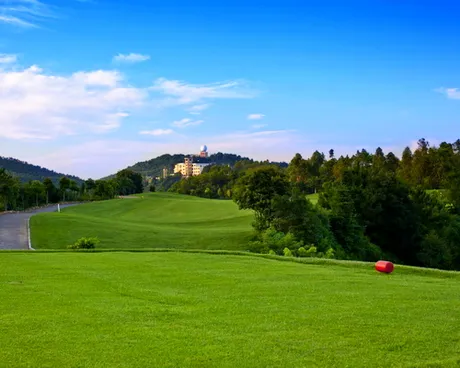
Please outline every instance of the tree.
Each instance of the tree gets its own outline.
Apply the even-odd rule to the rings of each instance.
[[[365,235],[365,227],[360,224],[358,214],[355,208],[355,204],[353,192],[349,187],[340,183],[327,183],[324,188],[323,192],[320,193],[318,204],[327,210],[330,227],[335,239],[343,250],[336,253],[341,254],[341,258],[362,260],[369,261],[375,261],[380,257],[381,253],[380,249],[371,243]]]
[[[308,199],[296,189],[286,195],[277,195],[272,201],[272,210],[273,214],[271,224],[275,230],[287,234],[292,234],[297,240],[301,241],[305,244],[315,244],[321,252],[327,251],[329,247],[337,248],[337,245],[329,228],[329,224],[327,220],[323,221],[318,211]]]
[[[116,177],[118,181],[119,193],[122,194],[131,194],[142,193],[144,189],[143,184],[143,179],[142,175],[129,169],[125,169],[117,172]]]
[[[386,157],[385,162],[385,166],[387,170],[391,171],[396,173],[398,169],[400,164],[400,160],[391,152],[389,152]]]
[[[96,180],[95,183],[94,191],[94,195],[97,199],[104,200],[110,199],[114,198],[117,188],[115,187],[116,181],[112,180]]]
[[[402,180],[407,184],[412,184],[413,182],[413,155],[410,148],[406,147],[403,152],[401,161],[399,169],[399,175]]]
[[[374,168],[382,170],[383,169],[385,169],[386,160],[385,159],[385,155],[382,149],[383,148],[378,147],[375,152],[372,158],[372,164]]]
[[[20,184],[18,179],[9,174],[4,168],[0,168],[0,196],[3,200],[4,210],[7,211],[9,202],[13,200],[19,189]]]
[[[287,171],[287,174],[290,182],[298,184],[300,188],[303,188],[301,184],[305,185],[307,181],[308,170],[307,167],[307,161],[303,159],[301,155],[298,152],[294,157],[289,164]]]
[[[87,190],[87,186],[85,181],[81,183],[80,186],[79,192],[81,196],[85,195]]]
[[[278,167],[270,165],[248,170],[237,182],[233,191],[233,199],[238,205],[240,209],[250,209],[254,210],[256,219],[254,225],[257,230],[263,230],[268,228],[273,218],[272,200],[277,196],[282,196],[289,193],[290,187],[286,174]]]
[[[378,245],[384,252],[393,254],[403,261],[414,262],[414,251],[416,244],[415,237],[417,229],[417,222],[413,204],[411,200],[409,187],[398,179],[393,172],[383,172],[372,168],[362,169],[353,168],[346,172],[342,184],[347,190],[359,224],[364,227],[366,235],[372,243]]]
[[[94,191],[96,184],[95,186],[95,181],[92,179],[90,178],[85,181],[87,193],[89,194],[89,199],[92,200],[93,195]]]
[[[46,198],[46,203],[47,205],[50,201],[53,202],[58,200],[58,198],[54,199],[57,195],[57,189],[54,184],[52,180],[49,178],[47,178],[43,181]]]
[[[29,182],[29,187],[32,195],[33,195],[35,199],[35,204],[37,208],[39,205],[39,199],[45,195],[45,187],[43,183],[37,180],[36,180]]]
[[[63,197],[63,201],[67,200],[66,199],[66,195],[65,197],[66,191],[70,188],[71,182],[71,180],[70,179],[66,177],[62,177],[59,182],[59,186],[60,192],[61,192]]]
[[[431,172],[430,162],[429,157],[429,142],[423,138],[419,139],[417,144],[418,146],[414,153],[413,157],[412,168],[412,174],[413,184],[421,186],[425,189],[429,189],[428,183],[426,179],[430,176]]]
[[[80,193],[80,188],[77,183],[73,180],[70,180],[70,183],[69,188],[72,194],[73,200],[75,200],[78,195],[79,191]]]

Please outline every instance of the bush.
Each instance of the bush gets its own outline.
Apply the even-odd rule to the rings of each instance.
[[[155,192],[156,190],[155,184],[154,186],[152,183],[149,187],[149,191],[151,192]]]
[[[293,234],[289,233],[287,234],[277,231],[273,228],[269,228],[258,235],[258,240],[249,243],[249,251],[257,253],[271,253],[272,250],[275,254],[282,255],[284,254],[284,249],[287,248],[291,250],[291,252],[296,253],[297,251],[304,243],[297,241]]]
[[[317,255],[317,249],[316,247],[312,245],[307,251],[307,257],[315,257],[313,256]]]
[[[287,248],[284,248],[283,252],[284,256],[289,257],[293,257],[293,255],[290,249],[286,247]]]
[[[78,240],[73,244],[68,246],[68,249],[94,249],[99,242],[100,242],[98,238],[96,237],[89,238],[85,238],[83,237]]]
[[[304,247],[300,247],[297,251],[298,258],[299,257],[307,257],[308,255],[307,251]]]
[[[325,254],[325,258],[333,259],[335,257],[335,253],[333,248],[329,248],[326,252]]]

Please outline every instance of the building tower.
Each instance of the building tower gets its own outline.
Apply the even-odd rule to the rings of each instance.
[[[204,145],[200,147],[200,152],[199,156],[202,158],[207,158],[208,156],[208,149],[206,145]]]
[[[182,173],[183,176],[188,177],[192,176],[193,174],[193,159],[191,158],[185,158],[184,161],[184,169]]]

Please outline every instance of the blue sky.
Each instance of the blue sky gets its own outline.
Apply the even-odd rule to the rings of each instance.
[[[378,145],[397,154],[423,136],[434,143],[457,140],[460,112],[460,8],[454,1],[252,1],[204,1],[0,0],[0,155],[16,157],[61,171],[87,177],[101,177],[127,165],[165,153],[195,153],[201,144],[207,144],[211,152],[231,152],[260,159],[289,160],[297,151],[308,157],[316,148],[325,152],[332,148],[339,154],[353,153],[362,147],[373,151]]]

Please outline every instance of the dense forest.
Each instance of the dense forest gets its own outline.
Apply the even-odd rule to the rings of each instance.
[[[83,180],[75,176],[62,174],[39,166],[30,164],[19,160],[14,158],[0,157],[0,169],[3,168],[4,169],[18,178],[21,183],[26,183],[32,180],[37,180],[42,181],[47,178],[51,179],[55,185],[57,185],[61,177],[65,176],[77,183],[81,184],[82,181]]]
[[[299,256],[314,256],[373,261],[383,258],[411,265],[460,270],[460,139],[451,144],[444,142],[437,147],[432,146],[424,139],[419,139],[417,148],[412,152],[410,148],[405,149],[400,159],[390,152],[386,154],[379,148],[372,154],[363,149],[352,156],[335,157],[333,149],[329,151],[328,157],[317,151],[307,160],[297,153],[286,169],[260,162],[239,162],[232,167],[215,165],[199,176],[178,181],[168,190],[180,193],[210,198],[233,199],[241,209],[252,209],[255,214],[254,227],[257,235],[251,245],[251,251]],[[314,204],[307,200],[307,194],[318,193],[318,203]]]

